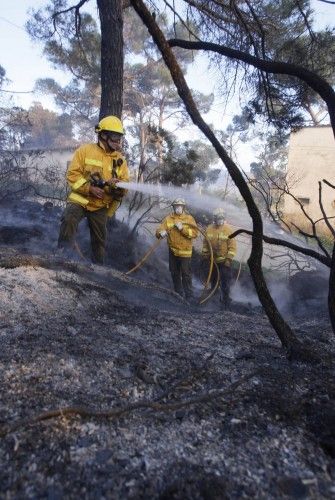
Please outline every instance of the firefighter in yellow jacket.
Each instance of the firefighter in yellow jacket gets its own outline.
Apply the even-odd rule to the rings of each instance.
[[[58,247],[63,249],[72,248],[79,223],[83,218],[87,218],[91,237],[92,261],[103,265],[107,232],[106,228],[107,218],[112,216],[119,206],[126,191],[116,186],[119,181],[129,181],[129,173],[127,163],[121,152],[124,130],[120,119],[115,116],[105,116],[94,129],[97,134],[97,143],[84,144],[76,150],[68,169],[66,177],[71,190],[66,208],[62,217],[58,243]]]
[[[172,204],[173,212],[164,219],[156,232],[156,238],[162,238],[167,237],[167,241],[169,249],[169,267],[175,291],[182,296],[185,294],[185,299],[191,299],[193,296],[191,266],[191,261],[193,244],[193,239],[197,237],[198,231],[194,218],[189,214],[185,213],[185,199],[179,198],[174,200]]]
[[[212,245],[214,258],[219,270],[221,287],[221,300],[225,308],[228,307],[231,301],[230,296],[230,290],[232,278],[232,270],[231,268],[232,262],[236,254],[236,241],[234,238],[230,239],[228,237],[233,231],[229,225],[225,221],[225,214],[223,208],[219,208],[213,211],[213,223],[206,228],[206,235]],[[204,258],[208,259],[210,255],[209,247],[205,238],[203,244],[202,254]],[[213,269],[212,278],[212,287],[216,281],[216,274]]]

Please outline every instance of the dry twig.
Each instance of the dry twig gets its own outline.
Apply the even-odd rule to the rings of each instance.
[[[51,418],[78,415],[82,417],[109,418],[107,419],[117,418],[130,413],[136,410],[145,408],[150,409],[156,412],[165,411],[174,411],[179,409],[197,404],[206,403],[230,395],[241,385],[259,373],[259,369],[242,377],[227,388],[223,388],[204,393],[182,400],[166,403],[161,403],[154,400],[143,400],[123,406],[118,407],[108,410],[97,410],[83,406],[72,406],[60,408],[43,412],[27,419],[21,420],[11,425],[0,430],[0,437],[4,437],[8,434],[27,427],[36,423],[51,419]],[[171,390],[171,389],[161,394],[160,399],[163,399]]]

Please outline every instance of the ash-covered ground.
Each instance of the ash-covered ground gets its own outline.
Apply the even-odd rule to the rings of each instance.
[[[259,309],[240,304],[231,311],[221,311],[217,300],[205,307],[186,304],[170,291],[167,270],[156,255],[147,268],[155,279],[140,274],[127,276],[122,272],[134,264],[145,248],[136,248],[115,268],[90,265],[85,262],[68,262],[52,255],[56,241],[58,213],[36,212],[35,207],[29,224],[12,210],[2,210],[0,265],[0,366],[2,379],[0,405],[0,498],[174,499],[297,498],[335,498],[335,424],[334,339],[325,309],[309,308],[298,319],[286,314],[299,339],[319,354],[321,363],[308,363],[289,361],[267,319]],[[126,243],[115,228],[119,248],[126,249]],[[46,412],[55,410],[55,416],[48,418]],[[20,232],[22,240],[12,241]],[[20,231],[14,230],[20,220]],[[85,250],[84,238],[80,246]]]

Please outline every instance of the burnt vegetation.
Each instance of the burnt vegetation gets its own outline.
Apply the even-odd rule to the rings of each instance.
[[[334,225],[322,205],[323,188],[335,189],[330,179],[319,180],[319,204],[328,238],[318,232],[319,220],[313,220],[300,202],[304,225],[284,218],[281,203],[283,195],[292,196],[288,180],[276,167],[283,159],[278,155],[269,166],[262,158],[252,166],[252,176],[239,168],[230,148],[233,134],[241,133],[246,140],[259,117],[270,128],[264,144],[283,144],[290,127],[300,127],[327,111],[335,134],[333,30],[314,31],[309,1],[275,2],[182,1],[180,10],[171,2],[97,0],[99,22],[84,10],[87,0],[76,3],[51,1],[31,15],[27,28],[32,37],[45,43],[45,54],[61,69],[70,69],[74,79],[66,86],[44,78],[37,87],[55,96],[63,114],[57,117],[36,106],[27,112],[7,106],[2,107],[0,174],[0,245],[1,303],[0,320],[2,381],[0,415],[0,481],[3,498],[130,498],[181,499],[266,498],[331,498],[335,493],[335,387],[334,382],[335,278]],[[139,262],[152,242],[153,229],[167,208],[157,197],[132,194],[109,224],[105,266],[91,265],[87,226],[81,224],[76,243],[76,257],[70,261],[55,253],[61,214],[66,200],[66,185],[57,164],[44,164],[45,149],[60,145],[67,129],[68,147],[76,146],[73,127],[87,140],[96,117],[123,112],[129,121],[130,140],[127,149],[134,177],[139,182],[164,182],[183,187],[198,182],[205,186],[215,181],[219,172],[210,168],[219,159],[242,198],[253,223],[251,229],[241,228],[231,237],[246,237],[251,250],[247,262],[234,265],[234,304],[223,312],[217,295],[204,304],[186,302],[171,291],[166,251],[161,244],[136,273],[125,274]],[[228,101],[237,87],[248,96],[229,130],[217,132],[204,119],[214,97],[192,93],[184,78],[194,53],[201,50],[208,55],[212,65],[222,74],[222,93]],[[193,122],[207,139],[182,142],[168,128],[168,116],[176,116],[177,128]],[[197,248],[192,261],[198,300],[203,298],[204,273]],[[282,236],[267,235],[268,220],[273,221]],[[192,213],[202,228],[210,214]],[[126,53],[141,54],[141,62],[132,65]],[[48,133],[41,134],[45,117],[53,124]],[[230,199],[227,180],[222,201]],[[271,269],[264,266],[264,257],[273,261]]]

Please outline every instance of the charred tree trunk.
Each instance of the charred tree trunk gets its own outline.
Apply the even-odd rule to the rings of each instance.
[[[183,40],[169,40],[170,47],[176,46],[196,50],[207,50],[216,52],[230,58],[235,58],[260,69],[268,73],[291,75],[303,81],[319,95],[323,100],[326,103],[334,136],[335,139],[335,92],[331,85],[325,80],[314,73],[302,67],[292,64],[283,62],[263,60],[246,53],[216,44],[203,42],[191,42]],[[335,332],[335,242],[334,244],[329,282],[328,303],[329,314],[334,334]]]
[[[335,243],[334,243],[332,255],[332,259],[329,280],[328,302],[328,306],[329,314],[332,326],[333,332],[335,332]]]
[[[119,0],[97,0],[100,19],[101,31],[101,102],[99,119],[109,115],[114,115],[121,118],[123,103],[123,62],[124,58],[123,53],[123,23],[122,2]]]
[[[299,352],[301,346],[293,332],[281,316],[270,294],[266,284],[262,270],[262,259],[263,247],[262,243],[263,233],[263,226],[261,216],[247,184],[238,168],[222,146],[209,126],[205,123],[196,106],[183,74],[167,41],[155,21],[153,17],[146,7],[142,0],[131,0],[131,3],[141,19],[148,29],[160,51],[166,64],[169,69],[179,94],[184,103],[187,110],[193,121],[211,142],[222,160],[244,199],[253,222],[252,248],[250,257],[248,262],[253,280],[261,303],[267,315],[283,346],[292,352]]]

